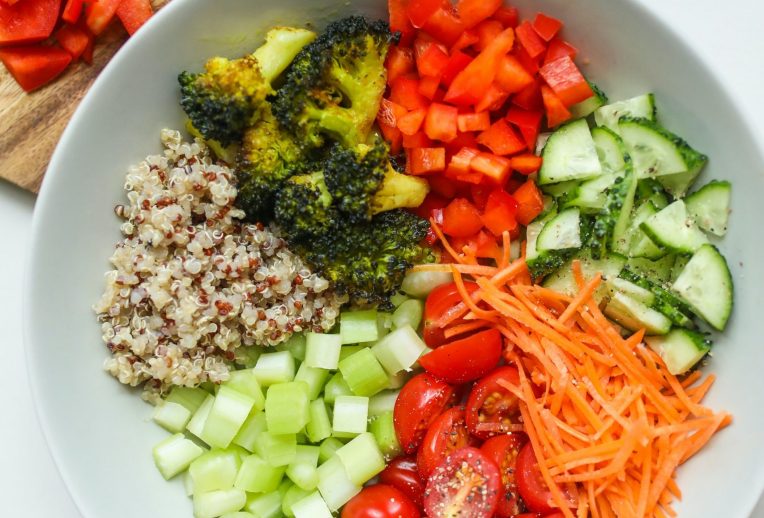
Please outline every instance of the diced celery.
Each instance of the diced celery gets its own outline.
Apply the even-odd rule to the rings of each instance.
[[[414,329],[418,329],[422,319],[424,308],[424,304],[421,300],[415,299],[409,299],[401,304],[395,311],[392,316],[392,323],[395,329],[408,325]]]
[[[332,518],[332,515],[326,503],[317,491],[310,494],[301,500],[295,503],[291,506],[291,510],[295,518]]]
[[[362,490],[361,486],[352,482],[349,478],[341,460],[335,455],[322,464],[318,469],[319,478],[318,489],[322,497],[331,511],[336,511]]]
[[[319,454],[319,446],[304,446],[298,445],[295,458],[291,464],[287,467],[286,474],[296,485],[305,490],[314,490],[318,481],[317,469]]]
[[[275,435],[267,431],[263,431],[259,436],[255,444],[255,452],[273,466],[286,466],[292,462],[296,454],[296,438],[294,434]]]
[[[285,467],[273,467],[257,454],[254,454],[247,457],[243,462],[235,479],[234,486],[247,492],[260,493],[265,493],[277,490],[285,472]]]
[[[391,376],[401,371],[410,369],[424,352],[428,350],[427,346],[417,334],[415,330],[409,326],[405,326],[397,329],[385,337],[372,347],[372,350],[379,361],[385,369]]]
[[[343,434],[357,434],[365,432],[367,427],[368,409],[369,398],[358,396],[340,396],[336,398],[334,406],[332,427],[334,435]]]
[[[259,435],[267,429],[266,419],[264,411],[255,411],[253,410],[247,418],[235,437],[231,443],[241,446],[250,452],[254,451],[254,446]]]
[[[264,494],[251,494],[247,496],[247,501],[245,507],[246,510],[251,513],[257,518],[278,518],[282,516],[281,511],[281,500],[282,496],[279,490]]]
[[[183,478],[183,483],[185,492],[188,497],[192,496],[194,492],[193,479],[188,471],[185,471]]]
[[[390,301],[396,308],[406,301],[410,298],[405,294],[401,292],[396,292],[390,297]]]
[[[396,400],[400,391],[398,390],[386,390],[369,398],[369,416],[376,416],[388,412],[393,412]]]
[[[284,478],[279,486],[278,491],[280,493],[281,497],[282,498],[290,488],[294,485],[289,478]]]
[[[213,491],[202,493],[196,493],[193,498],[194,514],[195,518],[215,518],[227,513],[235,512],[240,510],[245,506],[247,498],[244,491],[236,488]]]
[[[351,482],[358,485],[362,485],[371,479],[379,473],[385,468],[385,461],[383,455],[378,446],[374,436],[370,433],[366,432],[357,436],[337,451],[336,455],[341,461]]]
[[[218,392],[202,432],[203,438],[207,443],[214,447],[225,448],[230,444],[249,415],[255,403],[254,399],[226,386],[221,386]]]
[[[310,494],[313,490],[305,490],[295,485],[289,488],[282,497],[282,502],[281,509],[283,514],[288,518],[294,517],[294,514],[292,510],[292,505],[303,499]]]
[[[353,344],[377,340],[379,335],[377,325],[377,309],[369,309],[367,310],[343,311],[340,317],[340,334],[342,338],[342,344]]]
[[[296,440],[297,445],[304,445],[309,443],[308,437],[307,436],[304,431],[299,432],[295,434]]]
[[[306,427],[306,432],[308,439],[312,442],[316,443],[330,436],[332,432],[331,423],[324,399],[320,398],[311,402],[309,409],[309,421]]]
[[[302,363],[299,367],[295,376],[294,381],[301,381],[307,383],[308,387],[308,396],[311,401],[319,397],[330,374],[328,370],[308,366],[306,363]]]
[[[340,440],[334,437],[330,437],[321,442],[319,449],[319,463],[323,463],[332,457],[333,457],[336,452],[340,448],[344,445]]]
[[[194,435],[209,444],[203,435],[204,428],[208,417],[213,406],[214,405],[215,397],[208,394],[202,404],[201,404],[193,415],[186,427],[187,430]]]
[[[409,296],[417,298],[424,298],[435,288],[440,285],[452,282],[453,278],[451,273],[445,272],[435,272],[419,271],[413,272],[409,271],[404,278],[401,285],[401,290]]]
[[[291,353],[294,358],[302,362],[305,358],[306,344],[306,336],[302,333],[294,334],[286,341],[276,346],[276,349],[280,351],[287,351]]]
[[[183,431],[191,418],[191,411],[184,406],[178,403],[160,400],[154,409],[152,419],[158,424],[167,430],[172,433],[178,433]]]
[[[296,449],[295,459],[294,459],[293,463],[298,463],[309,464],[317,467],[320,453],[320,447],[312,445],[299,445]]]
[[[371,396],[383,390],[388,385],[388,377],[386,372],[373,353],[370,348],[364,348],[340,362],[339,367],[345,381],[353,393],[360,396]]]
[[[230,452],[236,454],[241,462],[245,459],[251,455],[251,452],[240,446],[232,443],[224,451]]]
[[[234,485],[241,462],[239,456],[234,452],[226,450],[212,450],[205,453],[193,461],[189,467],[189,473],[193,481],[193,485],[195,494],[218,490],[230,489]]]
[[[399,455],[402,450],[396,435],[393,419],[393,411],[388,411],[377,416],[369,423],[369,431],[373,434],[379,448],[386,458],[393,458]]]
[[[324,388],[324,399],[326,403],[332,405],[337,397],[343,395],[353,395],[341,372],[337,372],[326,384]]]
[[[206,398],[208,394],[206,391],[200,388],[194,387],[174,386],[166,398],[166,401],[180,404],[189,410],[192,414],[196,412]]]
[[[242,511],[236,511],[238,512],[227,513],[221,516],[220,518],[259,518],[256,516],[251,513]]]
[[[356,353],[369,347],[366,345],[345,345],[341,349],[339,359],[340,365],[342,361]]]
[[[267,386],[277,383],[292,381],[295,374],[295,368],[294,357],[287,351],[282,351],[278,352],[261,354],[254,369],[255,376],[260,385]]]
[[[333,370],[337,369],[340,351],[342,344],[341,335],[337,334],[323,334],[308,332],[306,335],[306,349],[304,362],[311,367]]]
[[[304,382],[277,383],[269,387],[266,398],[265,407],[265,412],[268,431],[274,434],[295,434],[304,428],[309,419],[309,411],[308,385]]]
[[[234,363],[238,366],[240,366],[245,369],[250,369],[254,367],[259,357],[262,352],[262,348],[258,346],[250,346],[242,345],[234,350]]]
[[[197,458],[204,453],[204,449],[199,446],[189,439],[185,438],[183,434],[177,433],[165,439],[156,445],[153,449],[153,456],[155,464],[157,468],[165,479],[169,479],[188,468],[191,463]]]
[[[231,372],[229,378],[223,385],[235,390],[248,396],[254,400],[254,408],[258,410],[263,410],[265,400],[263,392],[258,382],[253,369],[246,369]]]
[[[200,384],[198,388],[199,388],[205,391],[210,394],[215,394],[219,385],[210,381],[208,381]]]

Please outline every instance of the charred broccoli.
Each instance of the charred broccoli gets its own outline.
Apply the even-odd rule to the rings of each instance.
[[[286,181],[276,196],[275,211],[275,220],[285,233],[293,239],[302,239],[312,235],[318,235],[328,232],[337,222],[337,210],[332,204],[332,197],[327,189],[324,179],[324,173],[319,171],[313,173],[293,176]]]
[[[274,108],[274,112],[279,121],[309,147],[319,147],[324,145],[326,134],[340,142],[346,147],[353,147],[366,141],[375,119],[386,84],[385,59],[390,44],[393,38],[388,25],[382,21],[370,23],[360,16],[353,16],[331,23],[319,37],[300,51],[287,71],[285,83],[278,91]]]

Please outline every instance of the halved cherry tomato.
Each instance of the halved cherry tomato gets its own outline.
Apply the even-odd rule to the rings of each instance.
[[[508,231],[511,235],[518,230],[518,225],[515,215],[517,211],[518,203],[514,197],[502,189],[494,189],[488,196],[482,218],[485,227],[493,233],[495,237],[500,237],[504,231]]]
[[[491,127],[480,134],[477,139],[478,143],[487,147],[496,155],[508,155],[516,153],[526,148],[525,142],[518,137],[515,132],[504,119],[498,119]]]
[[[460,516],[475,518],[491,518],[496,508],[500,490],[500,485],[498,469],[480,450],[470,447],[465,447],[452,453],[437,467],[428,481],[425,493],[425,510],[428,518],[450,518]]]
[[[527,147],[529,151],[534,152],[541,122],[543,115],[541,111],[527,111],[513,106],[507,113],[505,119],[518,128],[524,139]]]
[[[25,91],[30,92],[48,83],[61,74],[72,60],[72,56],[66,51],[58,47],[50,46],[18,46],[20,47],[4,48],[0,49],[0,60],[18,83]]]
[[[532,180],[528,180],[512,193],[518,204],[516,216],[517,221],[523,225],[526,226],[536,218],[540,214],[543,209],[543,200],[542,195],[536,184]]]
[[[516,469],[517,456],[528,440],[524,433],[513,433],[493,437],[484,442],[480,449],[487,457],[495,462],[498,467],[503,491],[499,498],[496,513],[496,518],[509,518],[514,517],[524,509],[519,497],[515,475]]]
[[[24,0],[16,4],[10,5],[0,2],[0,45],[14,45],[28,43],[45,39],[51,34],[56,24],[60,10],[61,0]]]
[[[521,450],[517,457],[516,474],[516,484],[521,497],[529,509],[543,515],[556,512],[560,509],[555,506],[551,491],[542,476],[534,450],[531,443],[527,443]],[[570,507],[575,509],[578,505],[564,488],[560,488]]]
[[[465,237],[473,235],[483,226],[479,211],[466,198],[455,198],[448,206],[444,208],[443,215],[443,230],[447,235],[457,237]]]
[[[593,95],[593,91],[577,66],[569,56],[563,56],[542,66],[539,72],[549,86],[560,99],[565,106],[568,107],[587,99]]]
[[[459,0],[456,7],[465,27],[469,28],[473,27],[482,21],[492,16],[502,6],[503,0]]]
[[[445,148],[440,147],[436,148],[427,147],[429,148],[411,148],[407,153],[407,172],[413,175],[419,175],[433,173],[445,170]]]
[[[470,435],[465,424],[463,407],[452,407],[438,417],[429,428],[418,451],[417,458],[418,471],[423,480],[427,480],[432,473],[445,457],[454,451],[466,446],[474,445],[475,441]]]
[[[570,119],[572,115],[563,102],[548,85],[542,85],[541,90],[542,98],[546,113],[547,125],[549,128],[553,128]]]
[[[402,492],[395,487],[382,484],[377,484],[367,487],[345,504],[341,513],[341,518],[419,518],[420,513],[416,505]]]
[[[455,107],[440,103],[432,103],[429,108],[424,123],[424,130],[428,137],[434,140],[440,140],[444,142],[448,142],[456,138],[458,129],[457,123],[458,109]]]
[[[503,185],[506,181],[510,173],[510,161],[508,158],[494,155],[490,153],[481,153],[474,158],[471,164],[473,171],[480,173],[496,185]]]
[[[473,131],[482,131],[487,129],[491,126],[489,113],[485,111],[474,113],[466,113],[458,114],[457,119],[457,124],[458,130],[462,132]]]
[[[517,397],[497,382],[501,381],[513,384],[519,384],[518,370],[511,366],[503,366],[495,370],[475,383],[467,400],[465,415],[467,425],[470,433],[479,438],[486,439],[509,431],[508,425],[517,424],[519,414],[518,401]]]
[[[516,32],[518,40],[530,57],[535,59],[543,53],[546,49],[546,45],[544,41],[534,29],[530,22],[525,21],[516,27]]]
[[[433,421],[440,415],[449,403],[453,394],[453,387],[426,372],[413,377],[404,385],[395,402],[393,419],[397,438],[403,449],[408,454],[415,452],[421,443],[423,437]]]
[[[534,29],[541,38],[548,42],[559,32],[563,25],[563,23],[559,20],[539,12],[537,13],[532,25]]]
[[[416,458],[412,456],[403,456],[396,458],[389,462],[386,468],[380,473],[379,478],[380,482],[394,487],[404,493],[417,507],[421,508],[423,504],[423,498],[425,489],[425,485],[420,476]]]
[[[444,330],[436,326],[436,322],[439,320],[456,306],[462,302],[462,298],[454,282],[438,286],[429,294],[425,302],[424,316],[423,337],[425,342],[429,347],[433,348],[443,344],[446,340],[443,334]],[[466,291],[471,294],[478,289],[478,285],[474,282],[466,281],[464,284]],[[461,322],[461,319],[455,322]]]
[[[387,82],[390,86],[396,78],[414,71],[415,61],[412,48],[403,47],[396,45],[392,45],[389,50],[386,58],[385,65],[387,72]]]
[[[501,334],[496,329],[489,329],[445,344],[419,358],[420,365],[428,372],[452,384],[460,384],[480,378],[493,369],[499,362],[501,355],[503,342]]]

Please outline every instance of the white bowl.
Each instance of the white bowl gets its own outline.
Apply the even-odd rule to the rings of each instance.
[[[182,126],[176,79],[179,70],[198,68],[212,54],[239,56],[256,46],[265,29],[274,24],[322,23],[352,13],[385,17],[385,1],[285,0],[266,2],[247,0],[175,0],[126,44],[99,78],[72,119],[52,159],[35,211],[33,245],[25,293],[26,341],[32,384],[43,429],[64,479],[82,513],[88,517],[133,518],[138,516],[191,517],[191,506],[179,483],[166,484],[153,466],[150,447],[167,434],[149,420],[151,408],[101,369],[107,353],[90,306],[100,296],[109,255],[120,236],[112,208],[123,199],[122,183],[127,166],[158,150],[159,129]],[[717,338],[714,358],[707,370],[717,373],[718,381],[708,398],[710,406],[729,409],[735,416],[735,424],[717,436],[706,450],[681,470],[679,481],[684,493],[680,516],[744,517],[750,513],[764,485],[764,450],[760,447],[764,424],[764,353],[758,327],[763,294],[760,224],[764,216],[760,196],[764,189],[764,161],[733,103],[699,59],[665,26],[630,1],[526,0],[517,3],[526,17],[542,9],[566,21],[566,34],[589,63],[583,70],[614,99],[655,91],[662,121],[712,158],[701,180],[719,178],[733,180],[734,212],[729,235],[720,245],[730,262],[736,284],[736,310],[727,332]]]

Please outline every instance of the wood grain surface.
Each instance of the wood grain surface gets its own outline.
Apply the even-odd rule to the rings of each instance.
[[[116,19],[107,31],[97,38],[93,65],[88,65],[80,61],[71,66],[57,80],[34,92],[28,94],[23,91],[0,63],[0,177],[32,192],[38,191],[50,158],[57,143],[73,112],[100,72],[127,39],[127,34]],[[168,0],[152,0],[156,9]]]

